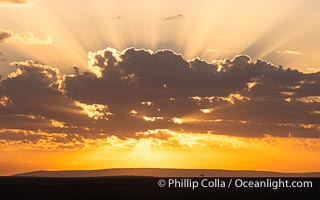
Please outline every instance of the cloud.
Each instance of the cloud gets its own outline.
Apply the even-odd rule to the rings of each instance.
[[[261,136],[267,133],[282,136],[293,135],[318,137],[318,127],[309,129],[298,127],[283,127],[278,124],[290,122],[297,124],[316,124],[319,119],[319,115],[311,115],[312,112],[319,109],[319,104],[306,104],[298,101],[286,102],[287,97],[283,92],[290,92],[294,95],[290,96],[294,100],[302,97],[319,95],[316,88],[319,87],[319,73],[313,74],[305,74],[296,70],[284,69],[261,60],[253,63],[247,55],[240,55],[231,60],[227,59],[221,62],[220,66],[198,59],[187,61],[180,55],[168,50],[153,52],[131,48],[121,52],[108,48],[106,50],[90,53],[90,66],[92,72],[86,72],[78,76],[66,79],[66,92],[69,97],[91,104],[97,103],[107,105],[113,115],[108,121],[115,123],[108,129],[114,132],[123,132],[145,130],[157,128],[170,128],[174,130],[207,131],[212,131],[216,133],[249,136]],[[117,127],[119,118],[127,127]],[[136,113],[134,118],[129,114],[133,109]],[[182,123],[174,123],[177,118],[182,119]],[[140,102],[152,102],[147,105]],[[243,121],[248,121],[244,126]],[[222,119],[220,124],[218,119]]]
[[[137,137],[136,133],[164,129],[176,132],[203,133],[211,133],[224,135],[259,138],[268,135],[276,137],[295,137],[316,138],[320,137],[319,115],[320,107],[319,101],[320,73],[314,73],[306,74],[298,71],[275,66],[263,60],[253,62],[248,55],[239,55],[232,59],[225,59],[211,64],[198,58],[187,60],[181,55],[169,50],[165,50],[153,52],[148,50],[131,48],[121,51],[109,48],[95,52],[90,52],[88,71],[81,72],[75,67],[75,73],[63,75],[56,68],[32,61],[16,62],[10,64],[17,67],[17,71],[0,80],[0,129],[16,129],[28,131],[41,130],[48,133],[78,134],[83,137],[90,138],[95,138],[102,134],[114,135],[120,138],[130,138]]]
[[[27,0],[0,0],[0,3],[7,3],[20,4],[24,4],[30,2]]]
[[[14,62],[10,64],[17,67],[17,71],[9,75],[7,79],[2,79],[0,83],[0,99],[1,103],[0,108],[0,128],[28,130],[35,130],[39,129],[58,132],[84,132],[87,126],[92,123],[92,120],[84,113],[82,108],[75,104],[75,102],[64,95],[62,90],[63,78],[61,77],[58,69],[32,61],[26,61],[24,62]],[[53,125],[52,120],[59,122],[63,122],[67,128],[58,127]]]
[[[14,34],[10,31],[2,30],[0,30],[0,43],[3,42],[15,41],[19,41],[27,45],[48,45],[52,44],[52,38],[51,36],[47,36],[43,38],[38,37],[33,34],[35,33],[29,32],[24,32],[16,34]]]
[[[111,18],[113,20],[122,19],[124,17],[120,16],[116,16]]]
[[[308,67],[307,66],[307,70],[308,70],[314,73],[320,72],[320,68]]]
[[[220,50],[216,49],[211,49],[207,50],[207,52],[218,52]]]
[[[37,37],[31,32],[23,32],[15,35],[15,39],[16,38],[23,43],[27,45],[50,45],[52,42],[52,37],[50,36],[46,36],[45,38],[41,38]]]
[[[301,52],[296,51],[292,50],[286,50],[282,51],[278,50],[277,52],[276,50],[276,53],[284,55],[294,55],[298,56],[299,55],[303,55],[303,53]]]
[[[31,131],[12,129],[2,129],[0,132],[0,146],[2,150],[10,151],[15,150],[53,150],[57,149],[61,150],[66,149],[83,149],[85,145],[89,146],[90,144],[87,139],[76,134],[56,133],[49,133],[42,131]]]
[[[24,5],[28,5],[33,3],[35,1],[29,0],[0,0],[0,6],[3,5],[20,5],[18,6]]]
[[[170,16],[166,17],[161,19],[165,21],[171,20],[174,20],[180,18],[184,17],[183,16],[182,14],[179,14]]]
[[[0,30],[0,43],[8,42],[13,36],[13,33],[9,31],[4,30]]]
[[[99,134],[99,136],[94,138],[83,136],[78,134],[52,133],[41,131],[30,131],[11,129],[2,129],[0,132],[0,150],[5,151],[30,150],[40,150],[44,151],[57,150],[95,150],[98,148],[112,148],[118,150],[128,149],[133,150],[144,148],[162,148],[190,150],[194,149],[229,150],[237,150],[258,151],[262,149],[266,149],[274,151],[284,150],[286,153],[290,148],[290,151],[320,151],[320,138],[296,138],[292,137],[288,138],[275,137],[270,135],[266,135],[261,138],[251,138],[235,137],[224,135],[220,135],[208,133],[196,133],[176,132],[165,129],[150,130],[143,132],[137,132],[134,138],[122,138],[105,134]]]

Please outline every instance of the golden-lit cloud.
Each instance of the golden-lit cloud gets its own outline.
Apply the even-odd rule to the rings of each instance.
[[[163,117],[153,117],[143,116],[143,119],[148,122],[155,122],[157,120],[163,120]]]
[[[131,110],[130,113],[132,116],[135,116],[139,113],[135,110]]]
[[[90,105],[78,102],[79,101],[75,101],[75,105],[80,107],[84,110],[82,112],[88,115],[88,117],[92,118],[96,120],[101,119],[108,120],[108,116],[112,115],[113,114],[108,111],[108,107],[104,105],[98,104],[92,104]]]
[[[45,38],[41,38],[37,37],[31,32],[23,32],[15,35],[15,38],[23,43],[27,45],[48,45],[52,44],[52,37],[50,36],[46,36]]]
[[[13,102],[10,100],[11,99],[6,96],[2,96],[1,98],[0,96],[0,106],[5,107],[6,107]]]
[[[107,53],[104,51],[103,50],[95,52],[89,52],[88,55],[89,60],[88,63],[88,67],[97,77],[101,77],[102,75],[102,73],[100,65],[109,64],[108,61],[112,66],[112,63],[116,63],[117,61],[121,61],[119,54],[120,54],[117,50],[112,48],[108,47],[108,53]],[[104,60],[104,58],[107,58],[107,60]]]
[[[247,86],[249,91],[259,83],[256,82],[251,82],[247,83]]]
[[[200,111],[206,114],[210,114],[213,110],[213,109],[204,108],[206,109],[200,109]]]
[[[175,117],[173,118],[172,119],[173,123],[180,124],[184,123],[183,122],[183,119]]]
[[[307,70],[313,73],[315,73],[320,72],[320,68],[318,68],[308,67]]]
[[[236,94],[233,93],[229,94],[229,96],[225,98],[223,96],[222,99],[227,101],[232,104],[234,104],[236,100],[237,101],[250,100],[249,98],[241,95],[242,94]]]
[[[295,56],[303,55],[303,53],[301,52],[296,51],[292,50],[285,50],[281,51],[279,50],[277,51],[276,52],[276,53],[286,55],[297,55]]]
[[[62,128],[67,128],[67,127],[64,122],[62,122],[55,120],[50,120],[51,123],[53,127]]]
[[[49,151],[73,149],[92,150],[103,148],[135,149],[138,147],[142,149],[141,144],[149,143],[147,148],[158,149],[164,148],[169,149],[205,149],[226,150],[230,149],[234,150],[238,149],[245,150],[268,150],[272,151],[285,150],[318,151],[320,150],[319,139],[290,137],[275,137],[270,135],[266,135],[261,138],[247,138],[213,134],[214,133],[190,133],[176,132],[164,129],[149,130],[145,132],[137,132],[133,138],[120,138],[116,136],[112,136],[107,134],[101,134],[96,138],[91,138],[77,134],[49,133],[34,131],[8,130],[4,129],[0,131],[1,150],[4,151],[35,150],[45,150]]]
[[[147,102],[141,102],[142,105],[146,105],[149,106],[153,105],[153,103],[149,101],[145,101]]]
[[[298,98],[295,100],[300,101],[306,103],[320,103],[320,96],[307,96],[309,97],[304,97]]]
[[[0,30],[0,43],[6,43],[12,41],[18,41],[24,43],[22,44],[31,45],[51,45],[52,43],[52,38],[51,36],[47,36],[43,38],[37,37],[31,32],[24,32],[16,34],[14,34],[10,31],[2,30]]]
[[[209,49],[208,52],[218,52],[220,50],[216,49]]]

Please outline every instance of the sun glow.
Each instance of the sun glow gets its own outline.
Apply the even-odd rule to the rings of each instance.
[[[319,164],[312,161],[319,156],[320,146],[320,139],[294,138],[295,137],[287,138],[275,137],[267,135],[262,138],[246,138],[222,135],[218,135],[210,133],[190,133],[176,132],[164,129],[159,129],[135,133],[137,138],[131,138],[121,139],[115,136],[110,136],[106,135],[102,138],[98,139],[88,139],[77,136],[82,142],[80,143],[74,140],[68,144],[63,144],[67,149],[73,146],[74,149],[83,149],[80,151],[63,151],[52,155],[50,160],[46,159],[43,155],[49,155],[53,147],[59,149],[59,140],[54,138],[66,137],[66,135],[56,134],[48,134],[33,132],[26,132],[22,134],[33,134],[35,138],[39,133],[42,137],[46,136],[50,137],[50,143],[46,144],[45,141],[38,142],[28,146],[22,143],[12,142],[1,143],[0,139],[0,149],[7,154],[0,154],[0,159],[5,159],[6,156],[11,156],[13,160],[18,159],[23,155],[29,162],[23,162],[26,168],[31,168],[35,166],[31,161],[36,160],[47,169],[94,169],[102,166],[107,167],[157,167],[187,168],[242,169],[254,168],[258,170],[289,171],[311,171],[319,168]],[[26,154],[22,150],[27,147],[33,154]],[[68,160],[68,164],[64,163],[60,163],[62,157]],[[12,170],[19,169],[18,164],[15,164]],[[298,155],[302,158],[300,160],[292,159]],[[42,148],[47,153],[35,151]],[[6,131],[0,131],[0,138],[2,134]],[[16,145],[15,151],[11,148]],[[277,164],[270,165],[271,161]],[[256,161],[252,163],[252,158]]]

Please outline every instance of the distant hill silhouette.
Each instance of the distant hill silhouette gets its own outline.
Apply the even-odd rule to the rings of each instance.
[[[320,177],[320,172],[300,173],[285,173],[275,172],[261,171],[239,170],[228,170],[206,169],[174,169],[152,168],[116,168],[112,169],[90,170],[79,170],[57,171],[36,171],[17,174],[12,176],[27,177],[99,177],[122,176],[139,176],[162,177]]]

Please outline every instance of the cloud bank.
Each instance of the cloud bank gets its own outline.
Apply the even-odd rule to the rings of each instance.
[[[177,132],[198,133],[212,133],[233,136],[258,138],[267,135],[278,137],[293,137],[320,138],[320,72],[307,74],[298,71],[276,66],[261,59],[253,63],[248,55],[239,55],[232,59],[220,60],[209,63],[198,58],[187,60],[182,56],[169,50],[165,50],[154,52],[147,50],[130,48],[123,51],[108,48],[104,50],[89,53],[89,70],[82,72],[75,66],[75,74],[62,75],[57,68],[32,61],[10,63],[18,70],[0,81],[0,127],[3,131],[18,130],[26,132],[32,132],[39,131],[45,133],[64,134],[71,135],[65,139],[73,141],[76,134],[82,137],[94,139],[107,135],[114,135],[120,137],[137,137],[136,133],[151,130],[168,130]],[[26,134],[17,134],[13,137],[7,137],[8,140],[15,139]]]

